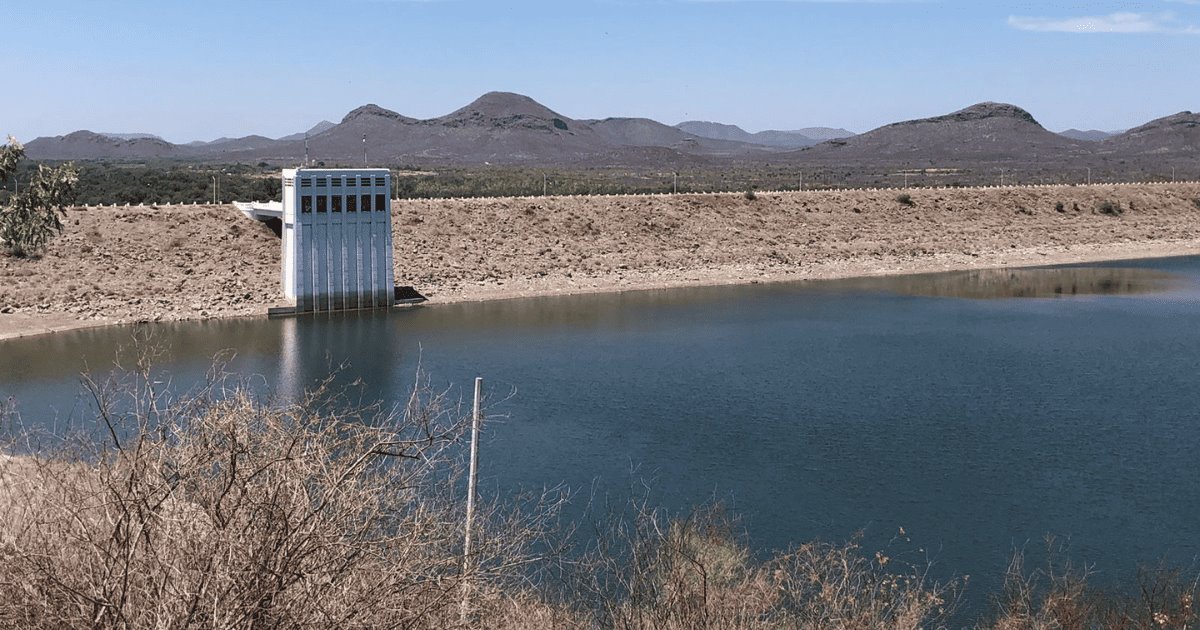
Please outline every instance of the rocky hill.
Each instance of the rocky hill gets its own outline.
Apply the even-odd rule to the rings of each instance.
[[[1046,158],[1084,153],[1088,150],[1084,143],[1051,132],[1042,127],[1030,113],[1014,105],[988,102],[978,104],[946,115],[894,123],[851,138],[828,141],[801,152],[799,159],[852,163],[869,161],[901,163],[958,163],[972,161],[1028,160],[1035,156]]]
[[[1124,157],[1131,156],[1161,156],[1173,158],[1187,157],[1193,159],[1200,153],[1200,114],[1187,111],[1155,120],[1105,140],[1099,144],[1099,151],[1104,154]]]
[[[323,120],[304,132],[299,132],[278,138],[279,141],[285,141],[302,140],[308,137],[317,135],[335,126],[337,124],[332,122]]]
[[[118,138],[84,130],[80,130],[63,136],[37,138],[25,145],[26,153],[29,157],[36,159],[137,159],[186,157],[189,151],[185,148],[155,137],[136,137],[128,139]]]

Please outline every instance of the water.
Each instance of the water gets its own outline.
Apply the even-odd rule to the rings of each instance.
[[[137,330],[171,346],[159,361],[180,385],[196,381],[222,348],[236,349],[233,367],[292,397],[338,364],[346,363],[341,380],[364,379],[367,397],[399,400],[411,385],[418,362],[435,384],[469,385],[475,375],[484,375],[493,403],[482,457],[484,490],[501,493],[565,483],[578,490],[620,496],[639,480],[648,480],[658,501],[676,509],[718,498],[742,516],[750,539],[761,552],[816,538],[843,540],[862,530],[867,549],[886,547],[904,527],[917,555],[934,561],[934,577],[972,575],[966,607],[979,611],[1015,548],[1026,548],[1035,560],[1047,533],[1067,542],[1072,560],[1093,565],[1099,580],[1130,576],[1138,563],[1162,560],[1189,567],[1200,551],[1200,257],[1093,267],[659,291],[415,308],[387,314],[353,314],[270,321],[246,320],[89,330],[0,343],[0,395],[13,395],[26,423],[75,423],[85,405],[77,375],[86,366],[102,372]]]

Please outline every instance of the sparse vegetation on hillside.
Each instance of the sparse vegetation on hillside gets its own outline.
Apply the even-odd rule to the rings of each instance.
[[[909,193],[902,193],[895,198],[895,201],[902,205],[906,206],[911,207],[915,206],[915,202]]]
[[[1111,200],[1105,200],[1098,203],[1096,207],[1096,211],[1097,213],[1109,216],[1121,216],[1125,211],[1119,202]]]

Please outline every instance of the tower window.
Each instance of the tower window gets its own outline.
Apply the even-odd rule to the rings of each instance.
[[[369,212],[372,210],[371,201],[371,196],[365,194],[361,196],[361,212]]]
[[[306,214],[312,212],[313,208],[313,197],[306,195],[301,196],[301,212]]]
[[[387,211],[389,205],[387,202],[386,196],[383,194],[375,194],[375,211],[379,212],[383,212]]]
[[[338,213],[342,212],[342,196],[340,195],[331,196],[332,212]]]
[[[317,213],[327,213],[327,196],[321,195],[316,197],[317,203]]]
[[[346,212],[357,212],[357,204],[358,198],[354,195],[348,195],[346,198]]]

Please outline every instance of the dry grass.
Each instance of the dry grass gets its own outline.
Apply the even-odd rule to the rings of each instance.
[[[1195,580],[1184,579],[1181,571],[1166,567],[1140,568],[1131,589],[1098,589],[1089,585],[1089,573],[1067,564],[1059,566],[1056,560],[1060,552],[1051,539],[1049,559],[1045,568],[1032,571],[1026,569],[1022,552],[1014,554],[1005,576],[1004,591],[995,599],[995,613],[979,628],[990,630],[1187,630],[1200,627],[1200,618],[1194,605],[1200,584]]]
[[[600,527],[589,551],[575,568],[565,599],[576,615],[572,628],[613,628],[629,630],[712,628],[750,630],[779,628],[845,630],[938,628],[949,617],[957,585],[931,583],[917,567],[903,566],[880,554],[869,560],[854,541],[845,545],[810,543],[764,560],[756,559],[736,532],[734,521],[719,507],[701,509],[684,519],[666,519],[661,512],[641,505],[630,518],[611,519]]]

